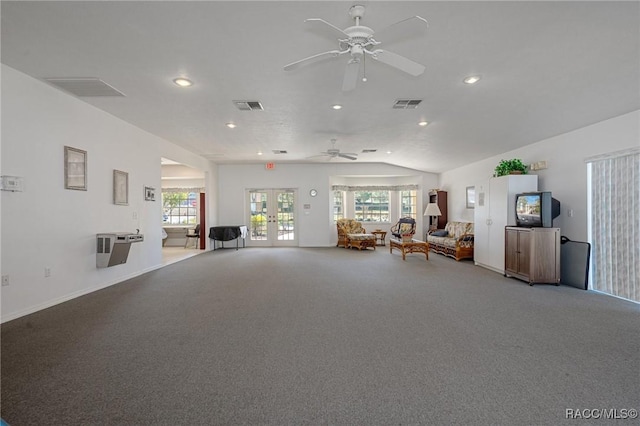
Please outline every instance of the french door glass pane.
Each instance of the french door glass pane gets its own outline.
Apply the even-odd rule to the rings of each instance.
[[[278,236],[278,240],[295,240],[294,201],[294,196],[293,192],[279,192],[277,195],[277,216]]]
[[[250,199],[251,220],[250,229],[250,240],[268,240],[267,201],[268,201],[266,192],[250,192]]]

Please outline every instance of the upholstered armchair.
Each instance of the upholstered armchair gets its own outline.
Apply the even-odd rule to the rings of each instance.
[[[391,235],[395,238],[399,240],[411,240],[415,234],[416,228],[416,222],[414,218],[408,217],[404,217],[399,219],[399,220],[396,224],[392,226],[391,231]]]
[[[376,240],[375,235],[367,233],[365,229],[359,221],[352,219],[342,218],[344,219],[338,219],[336,224],[337,228],[338,238],[337,247],[343,247],[347,248],[356,247],[361,250],[362,248],[371,247],[375,248],[375,244]]]

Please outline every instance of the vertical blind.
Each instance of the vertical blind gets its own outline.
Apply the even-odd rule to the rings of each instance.
[[[593,250],[593,289],[631,300],[640,302],[640,148],[587,159],[591,167],[591,234]]]

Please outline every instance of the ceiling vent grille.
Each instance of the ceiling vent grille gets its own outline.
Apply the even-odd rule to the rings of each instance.
[[[363,148],[362,153],[374,153],[378,150],[376,149],[364,149]]]
[[[45,78],[44,80],[56,87],[74,95],[80,97],[124,97],[124,94],[98,78],[86,77],[88,78]]]
[[[231,102],[233,102],[239,110],[246,111],[263,111],[264,109],[260,102],[258,101],[249,101],[239,100],[235,100]]]
[[[289,153],[285,150],[273,150],[272,152],[275,154],[286,154]]]
[[[422,100],[402,99],[397,99],[393,106],[393,109],[416,109],[421,102],[422,102]]]

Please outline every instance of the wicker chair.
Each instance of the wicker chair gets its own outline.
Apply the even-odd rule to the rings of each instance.
[[[372,247],[375,251],[376,237],[372,234],[368,234],[359,221],[352,219],[343,219],[338,220],[336,224],[337,228],[338,238],[337,247],[341,247],[350,248],[354,247],[360,250],[363,248]]]
[[[414,218],[408,217],[403,217],[394,225],[392,227],[390,232],[393,237],[399,240],[411,240],[416,230],[416,222]]]

